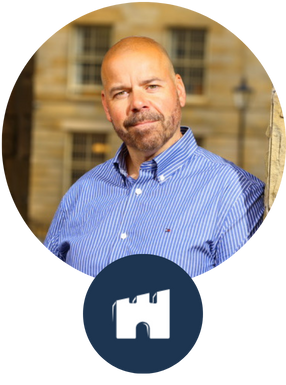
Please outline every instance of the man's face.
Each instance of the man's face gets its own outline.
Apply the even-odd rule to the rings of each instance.
[[[129,148],[151,155],[162,151],[172,145],[180,136],[181,107],[185,105],[185,92],[183,83],[179,75],[175,76],[172,72],[168,61],[164,55],[154,47],[150,47],[137,51],[129,50],[116,54],[109,59],[104,68],[104,90],[102,94],[102,100],[107,118],[113,125],[116,132]]]

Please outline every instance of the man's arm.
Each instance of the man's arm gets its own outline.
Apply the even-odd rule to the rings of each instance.
[[[50,251],[58,257],[62,259],[62,257],[59,248],[59,238],[62,227],[66,217],[65,212],[62,207],[62,203],[61,203],[57,210],[50,226],[49,230],[45,239],[44,244]]]
[[[251,237],[256,231],[262,223],[264,210],[264,187],[262,183],[253,183],[243,191],[236,200],[230,209],[225,218],[221,233],[216,248],[216,265],[222,263],[242,247]]]

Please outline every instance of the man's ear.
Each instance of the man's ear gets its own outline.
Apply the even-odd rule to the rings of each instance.
[[[112,121],[109,111],[106,100],[105,94],[103,90],[101,92],[101,98],[103,107],[107,118],[110,123]]]
[[[178,94],[181,107],[183,107],[185,106],[186,98],[186,93],[184,84],[182,79],[180,75],[178,74],[176,74],[175,79],[176,86]]]

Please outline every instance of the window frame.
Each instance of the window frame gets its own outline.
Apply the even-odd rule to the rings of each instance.
[[[73,145],[73,139],[75,134],[88,135],[94,135],[98,134],[101,135],[105,135],[105,144],[110,147],[109,143],[110,141],[109,132],[103,129],[99,131],[89,131],[83,130],[77,129],[79,130],[72,130],[66,133],[65,142],[64,170],[64,177],[63,184],[64,194],[77,180],[73,181],[72,176],[73,169],[74,164],[73,153],[74,148]],[[88,166],[81,176],[93,168],[106,161],[110,158],[110,154],[111,153],[107,152],[101,162],[96,162],[92,163],[91,159],[87,162]],[[84,163],[84,159],[82,163]],[[80,160],[79,163],[80,165]]]
[[[79,125],[77,121],[73,127],[72,122],[67,122],[67,125],[62,129],[65,133],[64,140],[63,168],[62,194],[63,196],[72,185],[72,171],[73,161],[72,157],[73,153],[73,135],[78,133],[79,134],[85,134],[90,135],[95,134],[106,135],[106,144],[110,146],[110,152],[105,155],[105,162],[112,157],[113,150],[111,140],[113,134],[113,130],[103,124],[99,127],[95,127],[92,123],[89,125],[87,124]],[[96,166],[101,163],[94,163],[90,169]]]
[[[78,83],[76,79],[78,54],[77,52],[78,48],[78,29],[82,27],[104,27],[109,28],[109,49],[112,45],[113,41],[113,24],[87,23],[89,24],[81,23],[76,23],[72,25],[70,34],[69,38],[68,61],[68,70],[67,68],[68,75],[67,88],[67,92],[69,96],[92,97],[95,95],[100,95],[102,88],[102,84],[90,84]],[[103,59],[104,55],[100,58]]]
[[[166,46],[172,62],[175,68],[176,64],[176,59],[172,56],[173,44],[173,30],[202,30],[205,32],[204,43],[204,52],[203,59],[201,59],[202,65],[204,72],[202,84],[203,91],[202,94],[196,94],[186,93],[186,104],[204,105],[208,103],[208,78],[209,74],[208,67],[208,57],[209,31],[206,26],[192,26],[194,27],[186,26],[180,26],[174,25],[168,27],[167,36],[167,42]],[[192,59],[187,58],[186,61],[191,61]],[[184,83],[184,79],[183,75],[179,73],[182,77]],[[181,59],[183,63],[184,59]]]

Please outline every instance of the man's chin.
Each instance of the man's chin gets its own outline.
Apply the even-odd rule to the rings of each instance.
[[[159,135],[154,135],[154,132],[151,132],[151,134],[142,135],[142,131],[139,135],[137,135],[130,140],[129,143],[125,142],[128,145],[133,148],[138,150],[138,151],[151,153],[156,152],[162,147],[163,147],[167,140],[168,139],[163,136]]]

